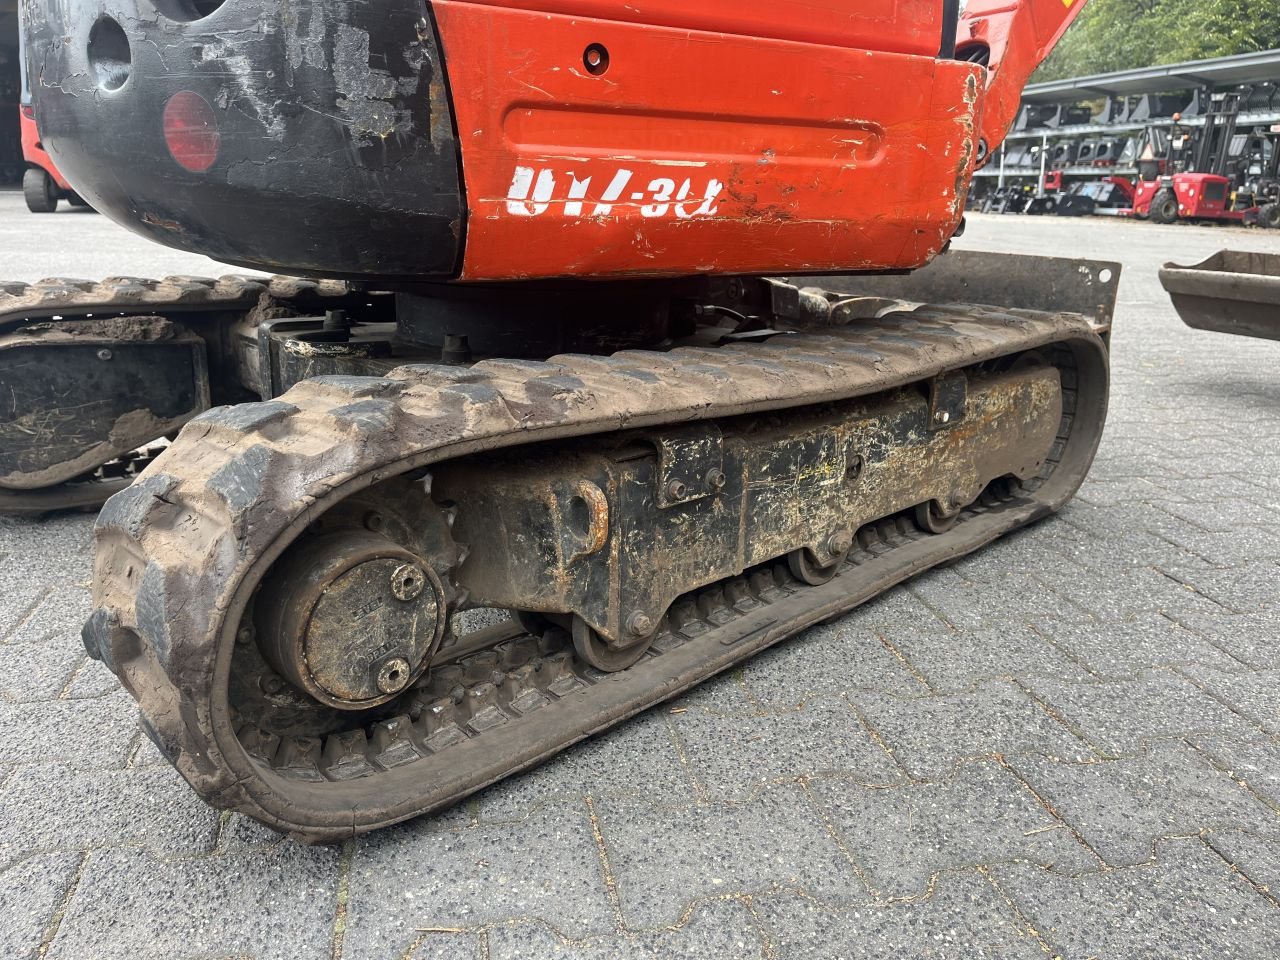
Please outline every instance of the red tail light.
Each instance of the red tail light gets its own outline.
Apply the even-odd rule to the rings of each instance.
[[[167,102],[163,112],[163,130],[166,143],[173,158],[180,166],[192,172],[202,173],[208,170],[216,160],[220,145],[220,137],[217,127],[217,120],[212,108],[200,95],[190,91],[182,91],[173,95]]]

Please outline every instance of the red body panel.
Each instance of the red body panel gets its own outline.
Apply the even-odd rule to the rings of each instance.
[[[794,0],[648,0],[643,3],[619,3],[615,0],[473,0],[481,5],[595,19],[771,39],[931,56],[938,54],[942,38],[942,0]]]
[[[74,190],[57,169],[52,160],[42,147],[34,117],[27,114],[27,107],[20,110],[20,125],[23,156],[26,163],[39,167],[46,171],[60,189],[70,192]]]
[[[461,149],[469,215],[462,279],[479,280],[568,275],[601,277],[908,268],[927,262],[950,238],[960,218],[975,155],[974,130],[984,79],[980,66],[917,56],[601,20],[579,19],[483,4],[438,0],[434,5],[450,82]],[[608,50],[608,70],[592,76],[583,54],[594,43]]]
[[[979,128],[980,139],[987,143],[989,157],[1003,140],[1017,115],[1024,86],[1031,75],[1052,49],[1085,5],[1085,0],[969,0],[961,16],[956,43],[958,56],[980,46],[988,49],[989,76],[988,91]]]
[[[1172,176],[1172,185],[1178,204],[1178,217],[1189,219],[1210,219],[1231,222],[1243,222],[1247,211],[1228,209],[1232,202],[1232,181],[1225,176],[1203,173],[1180,173]],[[1157,192],[1168,184],[1163,180],[1138,182],[1133,203],[1133,213],[1138,216],[1149,216],[1152,201]]]
[[[1243,221],[1243,212],[1228,209],[1232,199],[1232,181],[1225,176],[1197,173],[1187,173],[1174,176],[1174,191],[1179,201],[1179,217]]]
[[[1151,203],[1156,193],[1162,185],[1160,181],[1139,180],[1136,184],[1132,205],[1132,214],[1143,218],[1149,214]]]

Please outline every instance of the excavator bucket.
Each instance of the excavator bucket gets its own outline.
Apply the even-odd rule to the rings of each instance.
[[[1167,263],[1159,272],[1160,279],[1184,323],[1195,329],[1275,340],[1280,340],[1280,255],[1237,251],[1221,251],[1190,267]]]

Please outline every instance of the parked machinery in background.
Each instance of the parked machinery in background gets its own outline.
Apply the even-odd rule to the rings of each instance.
[[[1190,127],[1177,124],[1162,137],[1166,149],[1157,163],[1152,149],[1139,163],[1141,175],[1136,187],[1133,214],[1164,225],[1182,219],[1258,224],[1270,228],[1280,227],[1280,181],[1277,177],[1276,131],[1256,131],[1248,135],[1237,131],[1237,120],[1245,92],[1212,93],[1202,126]]]
[[[55,213],[60,201],[65,200],[75,206],[87,206],[62,175],[44,148],[40,138],[28,83],[28,72],[25,62],[25,43],[20,29],[19,40],[21,86],[19,112],[21,150],[25,167],[22,178],[23,195],[28,209],[34,213]]]
[[[22,182],[24,198],[28,209],[34,213],[51,213],[56,211],[60,201],[65,200],[73,206],[88,207],[61,174],[41,143],[32,107],[29,103],[23,103],[20,109],[21,139],[23,158],[26,164]]]

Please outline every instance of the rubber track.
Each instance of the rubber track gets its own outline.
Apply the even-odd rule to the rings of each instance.
[[[383,378],[326,377],[300,383],[275,401],[212,410],[194,420],[132,487],[108,501],[96,526],[95,610],[85,629],[86,646],[116,672],[140,703],[151,736],[202,797],[308,840],[335,840],[436,809],[663,699],[806,626],[837,615],[899,580],[966,551],[1063,504],[1082,480],[1100,435],[1106,400],[1105,349],[1082,316],[932,305],[829,333],[780,336],[766,343],[658,352],[628,351],[609,357],[563,356],[547,362],[487,361],[470,368],[407,366]],[[575,436],[775,410],[877,393],[1001,356],[1045,347],[1075,357],[1064,373],[1064,388],[1075,390],[1073,366],[1080,364],[1089,385],[1065,412],[1063,434],[1053,453],[1071,464],[1044,483],[1038,496],[959,524],[953,531],[905,546],[868,584],[851,590],[843,575],[821,587],[807,587],[773,606],[763,621],[737,623],[746,634],[688,643],[655,673],[652,657],[594,687],[613,698],[608,706],[575,718],[570,737],[540,710],[504,736],[506,755],[471,740],[450,749],[450,763],[423,778],[413,764],[338,783],[315,784],[285,777],[250,756],[239,741],[225,695],[236,631],[251,591],[286,545],[331,504],[386,478],[478,451]],[[716,656],[690,659],[709,642]],[[305,761],[336,766],[333,754]]]
[[[264,293],[277,300],[322,309],[325,303],[350,297],[353,293],[345,282],[329,280],[316,281],[283,276],[263,277],[228,275],[217,278],[173,275],[162,279],[115,277],[94,281],[66,278],[50,278],[31,283],[0,280],[0,336],[39,321],[57,317],[70,322],[92,315],[144,314],[153,311],[166,317],[185,312],[247,310],[256,305]],[[0,515],[36,515],[58,510],[96,508],[129,483],[112,477],[109,463],[107,474],[36,490],[0,489]]]
[[[58,316],[68,320],[80,319],[77,315],[91,313],[129,313],[137,315],[153,311],[166,316],[176,312],[253,306],[264,293],[281,300],[342,298],[352,293],[346,282],[329,280],[317,281],[282,276],[262,277],[227,275],[222,277],[171,276],[161,279],[115,277],[92,281],[70,278],[50,278],[31,283],[0,280],[0,333],[24,322]]]

